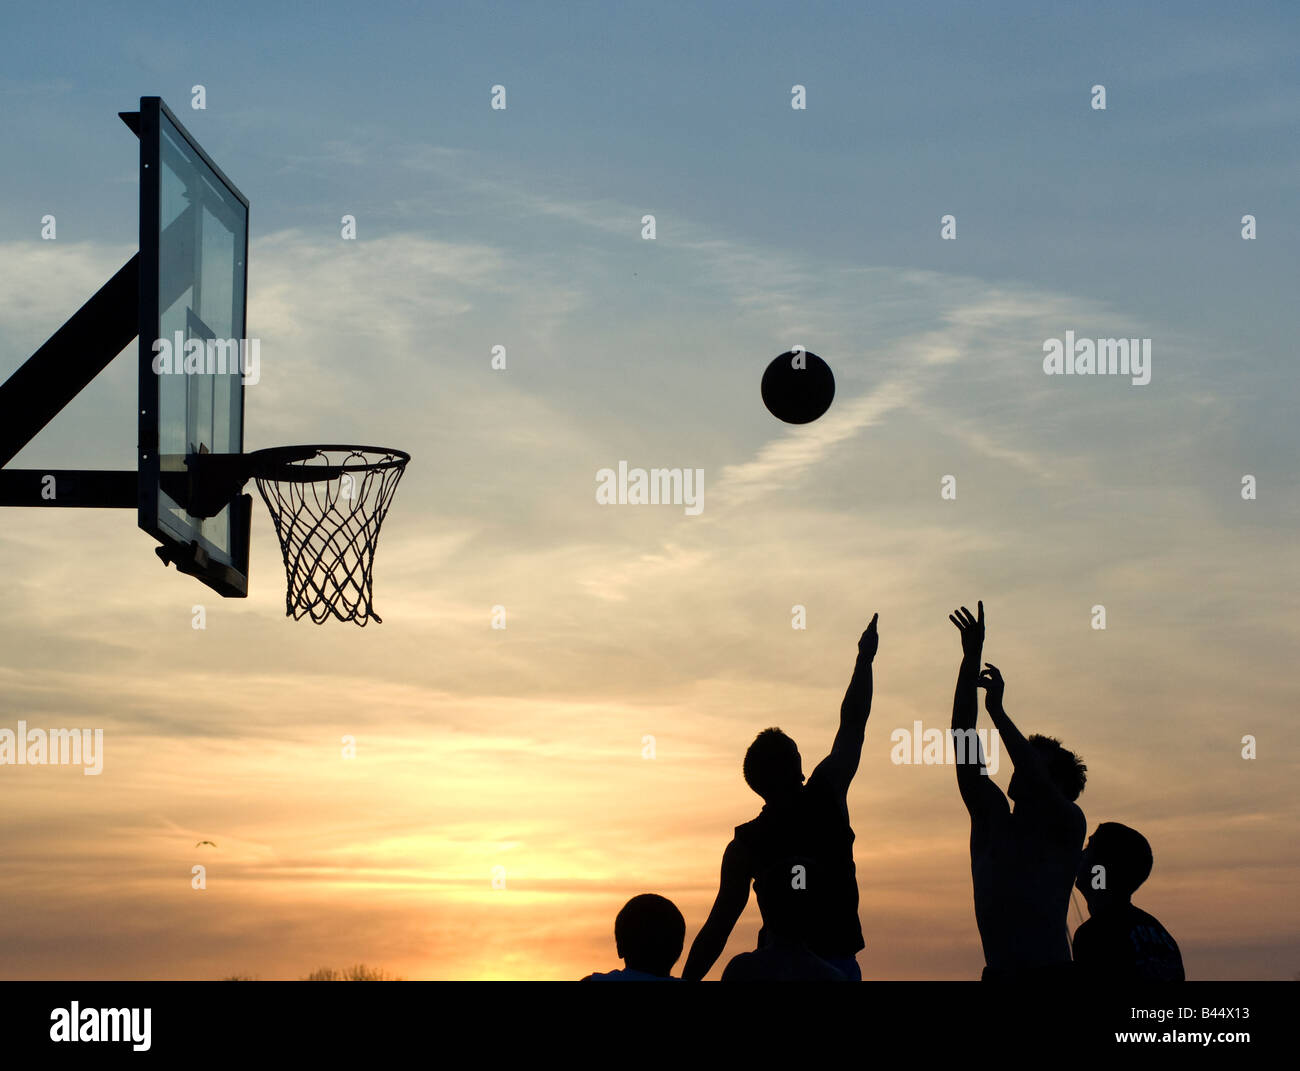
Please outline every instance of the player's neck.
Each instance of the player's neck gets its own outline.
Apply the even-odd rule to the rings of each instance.
[[[1089,914],[1094,917],[1106,914],[1132,906],[1131,897],[1107,893],[1098,893],[1088,900]]]

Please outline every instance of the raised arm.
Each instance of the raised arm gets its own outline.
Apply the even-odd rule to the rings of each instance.
[[[1040,751],[1028,741],[1005,712],[1003,702],[1005,682],[998,668],[990,663],[985,663],[985,668],[978,678],[978,686],[986,689],[986,710],[999,733],[1008,756],[1012,761],[1016,773],[1029,792],[1046,802],[1068,808],[1071,804],[1060,791],[1050,774]]]
[[[953,743],[962,745],[954,748],[958,760],[955,765],[958,785],[963,801],[972,816],[991,807],[1007,808],[1005,796],[987,774],[984,764],[984,755],[975,731],[978,709],[978,686],[985,629],[983,605],[979,601],[977,618],[964,606],[948,616],[960,632],[963,652],[954,695],[951,732],[962,736]]]
[[[829,755],[818,767],[813,775],[830,779],[841,791],[846,792],[858,769],[873,696],[873,661],[878,648],[877,613],[859,640],[857,657],[854,670],[841,707],[839,727]]]
[[[734,926],[748,902],[751,875],[744,850],[734,839],[724,852],[721,869],[720,888],[707,920],[692,944],[682,975],[683,980],[693,981],[702,979],[712,967],[724,949]]]

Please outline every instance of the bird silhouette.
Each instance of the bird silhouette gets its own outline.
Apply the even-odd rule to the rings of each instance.
[[[202,840],[196,844],[196,847],[207,845],[211,846],[216,847],[215,843],[209,840]]]

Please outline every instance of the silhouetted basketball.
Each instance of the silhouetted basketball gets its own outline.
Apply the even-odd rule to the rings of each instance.
[[[764,372],[761,383],[761,397],[767,409],[780,420],[793,424],[806,424],[819,418],[829,409],[835,394],[835,383],[833,374],[827,363],[814,353],[806,351],[802,354],[803,367],[795,367],[795,351],[788,351],[774,359]]]

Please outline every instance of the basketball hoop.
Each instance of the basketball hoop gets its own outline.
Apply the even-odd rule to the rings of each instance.
[[[297,620],[307,615],[318,625],[331,616],[364,627],[369,619],[383,623],[373,606],[372,566],[381,525],[410,455],[401,450],[360,446],[314,445],[263,449],[246,454],[249,469],[270,512],[282,550],[287,575],[286,614]]]

